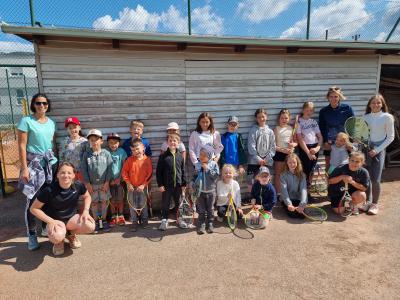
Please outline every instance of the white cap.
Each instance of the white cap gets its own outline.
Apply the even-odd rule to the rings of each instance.
[[[102,132],[100,130],[96,129],[90,129],[87,135],[87,139],[88,138],[93,135],[98,137],[102,138]]]
[[[175,122],[170,122],[167,126],[167,130],[172,129],[179,130],[179,125]]]

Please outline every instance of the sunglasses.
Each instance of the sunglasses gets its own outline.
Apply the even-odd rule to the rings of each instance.
[[[237,123],[228,123],[228,125],[232,127],[236,127],[237,125]]]
[[[42,106],[40,105],[47,106],[48,106],[48,102],[40,102],[39,101],[35,102],[36,107],[37,106]]]

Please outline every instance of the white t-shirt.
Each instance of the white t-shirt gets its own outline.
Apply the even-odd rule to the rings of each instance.
[[[318,138],[317,134],[321,133],[320,132],[319,126],[316,120],[312,119],[307,119],[299,118],[299,125],[296,133],[301,134],[301,135],[306,145],[314,144],[318,143]]]
[[[275,138],[277,146],[281,148],[288,148],[288,143],[290,142],[292,135],[292,130],[293,128],[289,125],[288,125],[284,127],[280,127],[279,125],[275,127],[276,133]]]
[[[217,195],[217,206],[221,206],[228,205],[229,203],[228,194],[232,191],[233,200],[236,206],[236,208],[240,208],[241,206],[241,200],[240,187],[237,181],[233,180],[229,183],[224,183],[222,179],[217,182],[217,189],[216,187]]]

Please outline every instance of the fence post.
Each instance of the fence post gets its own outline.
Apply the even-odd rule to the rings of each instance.
[[[306,37],[307,41],[309,39],[310,27],[310,20],[311,4],[311,0],[308,0],[308,4],[307,17],[307,26]]]
[[[8,73],[8,69],[6,69],[6,77],[8,93],[10,105],[10,109],[12,121],[12,125],[15,138],[16,138],[15,124],[14,119],[13,107],[12,102],[12,98],[10,88],[9,77]]]
[[[188,32],[190,36],[191,34],[191,0],[187,0],[188,2]]]
[[[386,39],[385,42],[388,42],[392,35],[396,29],[398,25],[400,22],[400,17],[399,17],[396,22],[389,34]]]
[[[34,27],[35,25],[35,20],[34,9],[33,0],[29,0],[30,14],[31,22],[31,26]]]

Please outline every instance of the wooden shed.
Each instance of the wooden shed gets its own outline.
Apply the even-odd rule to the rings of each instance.
[[[363,112],[368,98],[379,90],[381,63],[382,57],[390,56],[397,60],[400,44],[371,42],[279,40],[248,38],[174,35],[31,27],[22,27],[3,25],[2,32],[14,34],[35,43],[36,60],[40,89],[47,94],[52,101],[53,110],[51,115],[57,122],[59,130],[58,137],[64,136],[63,121],[67,116],[76,115],[82,122],[84,129],[95,128],[101,129],[104,134],[114,131],[125,137],[129,137],[129,121],[135,119],[142,119],[145,125],[144,136],[150,140],[155,162],[166,134],[165,127],[168,122],[175,121],[179,123],[186,146],[189,133],[194,129],[197,117],[201,112],[208,111],[215,117],[217,129],[224,133],[228,116],[235,113],[240,119],[240,130],[245,137],[254,120],[253,114],[256,109],[262,107],[269,111],[269,126],[275,127],[277,114],[281,108],[288,108],[294,113],[298,113],[304,101],[310,100],[315,102],[317,111],[327,104],[326,93],[329,86],[340,85],[357,115]]]

